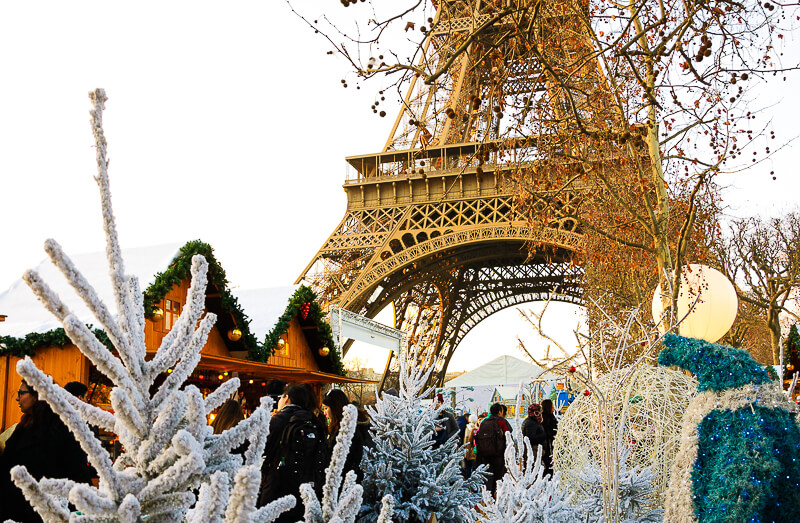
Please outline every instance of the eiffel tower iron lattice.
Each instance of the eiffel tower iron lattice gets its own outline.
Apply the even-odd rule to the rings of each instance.
[[[423,47],[423,62],[433,70],[442,65],[443,72],[424,85],[414,77],[383,152],[347,158],[350,172],[343,186],[348,199],[345,216],[299,277],[311,283],[324,305],[335,305],[374,318],[385,306],[394,305],[395,326],[408,332],[410,342],[419,344],[441,355],[431,380],[441,386],[449,360],[466,334],[482,320],[499,310],[526,302],[548,299],[582,304],[582,271],[572,257],[583,248],[584,238],[573,219],[552,217],[545,226],[534,226],[515,204],[514,175],[522,169],[534,169],[545,156],[541,146],[546,136],[524,136],[502,120],[505,107],[525,107],[533,99],[545,99],[559,112],[565,95],[544,73],[534,54],[508,39],[507,29],[528,20],[510,15],[518,1],[444,0],[438,2],[435,21]],[[588,93],[603,83],[597,68],[587,67],[582,76]],[[563,196],[563,208],[573,212],[580,204],[580,189]],[[381,387],[391,386],[391,357]],[[531,243],[548,247],[531,256],[528,247]]]

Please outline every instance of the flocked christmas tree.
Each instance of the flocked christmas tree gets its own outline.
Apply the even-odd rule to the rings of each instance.
[[[630,454],[630,449],[626,447],[619,450],[617,454],[619,462],[615,469],[618,474],[618,516],[623,523],[660,523],[663,519],[663,509],[651,507],[653,490],[652,485],[654,474],[650,468],[629,467],[628,462]],[[579,503],[581,514],[580,520],[589,523],[604,523],[603,504],[603,484],[602,471],[595,461],[590,460],[586,469],[578,475],[580,481],[577,496]]]
[[[217,436],[206,423],[206,417],[239,387],[239,378],[230,379],[205,399],[195,386],[181,387],[200,360],[200,352],[217,317],[210,313],[204,314],[208,264],[202,256],[193,257],[187,306],[151,360],[145,361],[143,296],[136,278],[126,274],[112,210],[107,165],[106,142],[102,127],[102,113],[106,99],[103,89],[90,93],[93,103],[91,122],[97,150],[98,177],[109,267],[116,309],[113,314],[55,241],[49,239],[44,246],[47,253],[91,311],[117,350],[111,353],[33,270],[25,273],[24,279],[48,310],[59,319],[71,340],[114,385],[110,396],[114,415],[78,400],[56,384],[27,357],[18,363],[17,371],[55,411],[74,434],[100,478],[98,487],[56,478],[34,479],[22,465],[11,469],[12,478],[44,521],[178,521],[186,516],[189,521],[271,521],[297,502],[289,496],[260,509],[255,506],[260,480],[259,466],[266,438],[272,401],[266,398],[248,419]],[[114,462],[89,428],[89,424],[117,434],[122,445],[123,453]],[[247,440],[251,443],[243,459],[229,451]],[[170,368],[171,372],[151,395],[151,386]],[[192,513],[186,513],[197,501],[193,492],[199,488],[199,501]],[[67,500],[81,513],[69,514]]]
[[[482,503],[474,508],[460,508],[464,519],[469,522],[506,523],[572,523],[578,520],[580,512],[572,505],[571,497],[559,483],[559,473],[555,472],[552,477],[544,477],[544,468],[541,463],[542,453],[541,445],[535,454],[529,440],[522,436],[519,414],[521,410],[522,387],[520,387],[516,408],[514,439],[510,431],[506,433],[506,450],[504,456],[507,472],[497,483],[497,493],[495,498],[484,488],[482,494]]]
[[[342,482],[342,473],[356,427],[357,417],[357,409],[352,405],[346,405],[344,409],[339,431],[329,467],[326,471],[326,481],[323,487],[323,501],[319,501],[311,484],[305,484],[301,486],[301,494],[305,507],[305,523],[323,523],[354,522],[358,515],[362,506],[363,492],[362,486],[356,483],[356,475],[354,471],[349,471]],[[391,495],[386,495],[382,498],[380,506],[375,508],[380,523],[390,523],[393,511],[393,499]]]
[[[256,505],[261,479],[260,464],[268,432],[272,399],[264,398],[251,416],[217,436],[206,423],[207,415],[239,388],[238,377],[227,381],[205,399],[194,385],[183,385],[200,361],[200,352],[216,319],[210,312],[204,315],[208,265],[202,256],[193,256],[187,306],[151,360],[145,361],[144,317],[143,298],[137,279],[126,274],[112,210],[107,168],[106,143],[102,127],[102,113],[106,99],[103,89],[93,92],[92,126],[97,148],[98,175],[108,258],[117,313],[113,314],[55,241],[48,240],[45,247],[48,254],[92,312],[117,350],[111,353],[32,270],[23,277],[46,308],[58,318],[72,341],[114,385],[110,396],[114,414],[84,403],[57,385],[27,358],[18,363],[17,371],[57,413],[74,434],[100,478],[98,487],[56,478],[34,479],[22,465],[11,469],[12,478],[41,517],[48,522],[70,521],[137,522],[271,522],[298,502],[293,496],[286,496],[258,509]],[[362,489],[351,472],[342,483],[341,471],[355,430],[355,408],[345,410],[345,417],[326,476],[325,495],[321,504],[308,486],[303,487],[307,523],[354,522],[361,505]],[[114,462],[92,433],[89,424],[117,434],[124,450]],[[382,522],[391,521],[393,499],[384,495],[377,511]],[[230,452],[246,441],[250,442],[244,458]],[[170,369],[160,387],[153,384]],[[73,504],[78,511],[69,513],[68,503]]]
[[[366,448],[362,462],[364,494],[364,507],[360,521],[373,521],[377,520],[380,500],[388,494],[394,498],[394,513],[397,521],[428,521],[433,513],[439,521],[460,521],[464,519],[458,507],[473,506],[481,500],[480,489],[485,480],[484,466],[475,470],[469,479],[464,479],[459,464],[464,457],[465,451],[454,436],[437,448],[434,448],[434,432],[439,411],[422,403],[422,399],[429,396],[433,390],[425,385],[433,368],[431,355],[421,356],[415,345],[400,356],[399,391],[397,396],[384,393],[378,399],[374,408],[368,408],[374,432],[374,448]]]

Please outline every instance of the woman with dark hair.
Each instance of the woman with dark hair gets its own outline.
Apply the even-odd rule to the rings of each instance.
[[[222,406],[211,424],[214,434],[220,434],[226,430],[233,427],[244,419],[244,414],[239,402],[233,399],[228,399]],[[249,441],[245,440],[243,444],[236,448],[232,449],[232,453],[243,455],[249,446]]]
[[[341,389],[331,389],[322,401],[323,412],[328,422],[328,448],[331,454],[336,443],[336,439],[339,433],[340,426],[343,416],[343,408],[350,403],[346,394]],[[355,472],[359,483],[363,478],[363,473],[360,466],[363,455],[365,440],[363,432],[366,428],[368,432],[368,425],[361,424],[357,424],[353,437],[348,455],[345,462],[343,475],[351,470]]]
[[[236,425],[236,424],[244,419],[244,415],[240,405],[236,400],[230,399],[223,404],[215,418],[211,424],[215,434],[220,434],[224,431]]]
[[[10,478],[10,469],[17,465],[24,465],[32,476],[38,480],[44,477],[58,479],[65,478],[78,482],[89,483],[91,476],[85,454],[67,427],[45,401],[39,401],[38,393],[23,380],[17,394],[17,401],[23,415],[21,420],[6,443],[5,450],[0,458],[0,521],[11,520],[26,522],[37,522],[42,520],[24,497],[22,492]]]
[[[542,425],[544,429],[546,437],[543,447],[543,456],[542,463],[545,469],[543,474],[552,476],[553,472],[552,463],[553,444],[557,431],[558,422],[554,414],[554,406],[552,400],[548,399],[544,399],[541,404],[542,410]]]

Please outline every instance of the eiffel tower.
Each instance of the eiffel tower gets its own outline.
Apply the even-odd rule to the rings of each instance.
[[[470,330],[492,313],[526,302],[548,299],[582,304],[582,269],[573,262],[573,254],[581,249],[585,239],[571,219],[551,219],[546,226],[533,226],[516,205],[514,179],[520,169],[531,169],[542,157],[535,145],[540,138],[516,134],[502,113],[527,108],[534,99],[545,99],[557,107],[562,101],[534,55],[506,37],[509,29],[526,21],[508,14],[519,0],[440,0],[419,62],[433,70],[449,62],[445,72],[426,84],[415,76],[382,152],[348,157],[348,172],[344,185],[348,205],[344,217],[299,277],[311,282],[324,305],[336,305],[372,318],[392,304],[396,326],[408,332],[411,342],[435,351],[440,357],[430,380],[440,386],[453,353]],[[390,369],[394,366],[391,356],[380,388],[393,386]],[[565,198],[563,206],[578,205],[579,196]],[[588,73],[587,90],[601,83]],[[528,249],[531,244],[547,248]]]

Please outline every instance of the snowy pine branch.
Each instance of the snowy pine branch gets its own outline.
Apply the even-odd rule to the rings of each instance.
[[[430,353],[419,359],[418,347],[413,346],[400,355],[400,389],[397,397],[383,393],[374,406],[368,408],[374,433],[373,448],[366,448],[362,462],[364,495],[364,508],[360,521],[374,521],[381,517],[379,512],[384,506],[383,501],[387,495],[392,495],[394,518],[401,521],[414,520],[426,521],[435,513],[439,521],[462,521],[460,506],[473,506],[480,501],[480,490],[485,478],[485,467],[479,467],[469,479],[464,479],[459,464],[465,454],[465,449],[459,447],[455,437],[434,449],[434,435],[437,411],[421,402],[424,397],[433,391],[425,385],[436,361]]]
[[[354,405],[346,405],[343,410],[343,415],[333,451],[330,464],[326,471],[326,478],[323,487],[323,498],[321,504],[311,484],[302,485],[300,491],[303,502],[305,506],[304,523],[319,523],[354,522],[362,506],[363,490],[362,486],[357,484],[354,471],[349,471],[345,479],[342,478],[345,462],[350,449],[356,428],[358,412]]]
[[[137,523],[144,521],[205,521],[270,522],[297,503],[293,497],[283,498],[265,507],[255,508],[260,480],[259,462],[269,428],[272,400],[264,400],[250,417],[217,436],[206,423],[206,415],[238,389],[239,379],[231,379],[205,400],[195,385],[183,386],[199,362],[201,350],[217,317],[204,311],[208,264],[201,255],[192,258],[191,281],[184,309],[151,361],[146,361],[143,299],[137,278],[126,274],[116,231],[107,172],[107,146],[102,127],[102,111],[107,97],[101,89],[89,94],[94,102],[91,114],[97,152],[98,176],[108,261],[116,311],[109,309],[55,241],[48,241],[45,250],[101,324],[120,355],[113,354],[68,308],[35,271],[28,271],[23,278],[46,308],[59,319],[71,340],[112,383],[111,399],[114,415],[86,405],[58,386],[27,357],[16,364],[19,375],[47,402],[75,436],[100,478],[99,487],[56,478],[34,479],[23,466],[14,468],[11,477],[44,520],[81,522],[114,521]],[[114,462],[88,427],[86,421],[116,433],[124,449]],[[247,466],[242,467],[242,458],[230,451],[248,440]],[[151,395],[150,389],[157,377],[171,367],[173,371]],[[70,514],[67,509],[68,500],[83,514]]]

